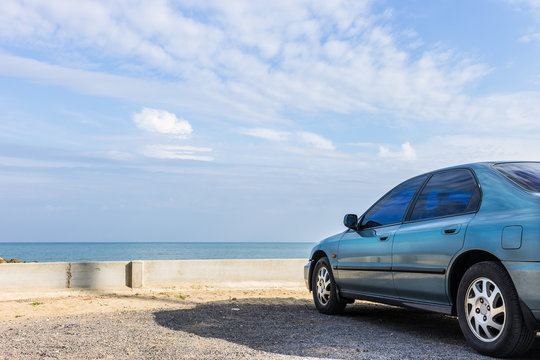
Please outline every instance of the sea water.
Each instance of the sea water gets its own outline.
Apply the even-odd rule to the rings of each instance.
[[[22,242],[18,243],[12,242],[0,242],[0,257],[8,260],[13,258],[23,261],[54,262],[120,261],[139,260],[175,260],[198,259],[275,259],[308,258],[314,243],[298,242],[255,242],[251,243],[243,242],[47,242]]]

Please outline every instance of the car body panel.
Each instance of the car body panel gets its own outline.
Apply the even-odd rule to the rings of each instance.
[[[446,274],[452,258],[462,249],[468,224],[476,214],[466,214],[457,216],[405,223],[401,226],[394,239],[392,258],[394,283],[398,294],[401,298],[445,304],[449,304],[449,299],[446,288]]]
[[[504,266],[508,271],[513,281],[515,287],[522,301],[528,306],[531,311],[539,313],[540,311],[540,298],[538,293],[540,286],[540,262],[503,261]]]
[[[390,225],[373,229],[358,231],[347,231],[340,240],[338,256],[338,264],[335,270],[341,289],[352,291],[362,291],[366,293],[372,293],[387,296],[396,296],[391,270],[392,260],[392,247],[394,234],[400,225]]]
[[[337,265],[337,259],[331,256],[333,254],[337,254],[339,246],[339,241],[346,232],[343,232],[327,238],[319,242],[311,251],[308,264],[305,265],[304,270],[304,278],[307,288],[311,291],[311,278],[314,265],[315,261],[313,260],[319,258],[315,254],[322,254],[327,257],[329,261],[331,266],[334,267]]]

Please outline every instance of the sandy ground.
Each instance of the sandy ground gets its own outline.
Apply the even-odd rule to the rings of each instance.
[[[467,344],[460,331],[456,318],[443,315],[358,301],[348,307],[342,316],[328,316],[317,313],[307,289],[301,287],[286,289],[229,289],[195,288],[97,293],[70,291],[42,293],[35,297],[28,293],[0,293],[0,359],[275,359],[453,359],[489,359],[474,352]],[[535,345],[523,358],[540,359],[540,342],[536,341]]]
[[[0,297],[0,321],[21,321],[38,318],[51,318],[62,315],[93,314],[108,313],[122,311],[133,311],[157,309],[174,309],[180,305],[184,307],[197,304],[220,301],[243,299],[272,298],[278,300],[311,300],[311,294],[303,287],[283,289],[233,289],[206,288],[160,289],[149,289],[117,291],[73,291],[41,292],[33,295],[29,292],[4,292]]]

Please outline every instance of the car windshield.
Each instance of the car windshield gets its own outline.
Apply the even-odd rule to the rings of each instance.
[[[540,192],[540,162],[523,162],[521,163],[505,163],[495,164],[494,167],[500,172],[508,178],[520,186],[529,191],[536,192]]]

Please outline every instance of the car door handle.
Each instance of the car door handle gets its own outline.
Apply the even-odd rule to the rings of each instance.
[[[384,241],[388,239],[388,236],[381,236],[380,239],[382,241]]]
[[[461,228],[461,224],[453,224],[455,225],[450,225],[446,227],[443,228],[441,232],[445,235],[451,235],[459,233]]]

